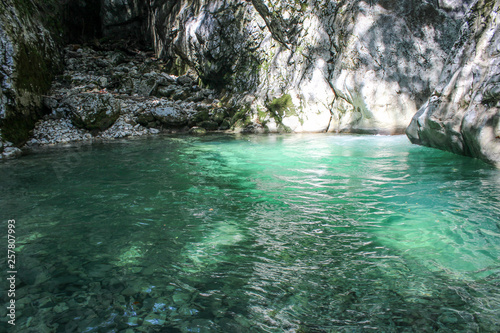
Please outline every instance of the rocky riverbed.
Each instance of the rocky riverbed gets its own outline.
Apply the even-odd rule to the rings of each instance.
[[[48,94],[44,96],[44,104],[47,114],[36,125],[31,138],[24,147],[86,141],[109,139],[170,133],[188,132],[194,134],[202,134],[208,131],[225,131],[231,128],[234,114],[221,104],[215,91],[201,87],[196,76],[189,74],[181,76],[168,75],[163,69],[164,63],[143,51],[114,51],[98,50],[71,44],[65,50],[65,71],[56,77]],[[4,158],[14,157],[22,152],[16,148],[4,149]]]

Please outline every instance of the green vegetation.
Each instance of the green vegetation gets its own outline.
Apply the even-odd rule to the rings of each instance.
[[[257,111],[258,117],[259,122],[263,125],[265,125],[267,117],[267,115],[268,115],[266,111],[261,109],[258,105],[257,107]]]
[[[251,111],[249,105],[245,105],[238,110],[237,110],[231,118],[231,123],[233,128],[244,128],[249,125],[253,123],[252,122],[249,115],[250,115]]]
[[[283,117],[287,116],[296,115],[296,111],[290,94],[285,94],[280,97],[274,99],[266,105],[268,109],[275,118],[281,123]]]
[[[270,102],[266,104],[266,106],[270,114],[275,120],[279,127],[281,127],[283,131],[288,132],[292,130],[283,124],[283,118],[291,116],[297,116],[296,108],[292,101],[291,94],[285,94],[278,98],[275,98]]]

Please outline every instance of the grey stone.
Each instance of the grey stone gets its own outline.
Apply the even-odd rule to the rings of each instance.
[[[4,158],[9,159],[15,158],[21,156],[22,154],[22,150],[16,147],[5,147],[2,154]]]
[[[63,101],[72,111],[72,123],[78,127],[90,130],[104,130],[112,125],[118,117],[120,113],[120,105],[116,99],[111,94],[91,93],[85,93],[75,96],[71,96]]]
[[[143,16],[145,3],[143,1],[135,0],[101,0],[101,22],[103,29],[104,36],[109,36],[115,38],[121,38],[140,37],[141,33],[141,17]]]
[[[146,326],[152,326],[161,325],[165,324],[166,318],[166,314],[164,313],[150,313],[144,318],[143,325]]]
[[[228,130],[231,126],[231,125],[230,121],[226,120],[223,120],[220,125],[219,128],[221,130]]]
[[[414,143],[424,145],[478,158],[495,165],[500,168],[500,107],[499,103],[500,57],[491,55],[498,54],[497,47],[500,42],[500,20],[497,13],[500,8],[500,1],[497,0],[486,5],[481,0],[473,7],[464,25],[462,34],[441,75],[440,82],[429,99],[414,116],[406,132],[410,140]]]
[[[182,66],[190,64],[204,82],[232,94],[236,102],[250,107],[248,117],[255,123],[264,112],[270,132],[285,128],[296,132],[341,131],[358,131],[402,133],[413,115],[426,100],[437,83],[446,58],[458,36],[462,18],[472,0],[429,2],[399,1],[397,5],[389,2],[345,1],[325,4],[309,3],[305,6],[301,3],[282,0],[271,3],[262,0],[238,1],[236,7],[224,1],[203,2],[199,6],[188,7],[189,1],[181,0],[178,7],[165,8],[159,3],[153,3],[150,8],[156,18],[148,23],[155,28],[156,54],[170,54],[179,59],[183,59]],[[294,111],[277,118],[267,106],[269,101],[289,95]]]
[[[153,134],[157,134],[160,133],[160,130],[154,128],[150,128],[149,131],[149,133]]]
[[[160,97],[170,97],[176,91],[177,87],[175,85],[171,85],[169,86],[162,86],[158,87],[157,92],[156,90],[155,96]]]
[[[191,95],[189,90],[184,88],[178,88],[173,92],[172,97],[172,99],[175,100],[184,100],[190,97],[190,95]]]
[[[115,52],[110,54],[109,54],[107,58],[110,64],[111,64],[116,67],[117,66],[125,62],[126,60],[125,56],[120,52]]]
[[[177,79],[177,83],[181,84],[182,85],[191,85],[196,81],[193,78],[187,75],[182,75],[184,76],[179,76]]]
[[[207,132],[207,130],[201,127],[193,127],[189,129],[189,134],[196,135],[205,135]]]
[[[53,13],[45,10],[44,1],[36,0],[26,2],[12,1],[0,3],[0,119],[12,120],[3,124],[12,124],[16,134],[11,137],[5,137],[11,131],[3,131],[5,139],[14,140],[17,145],[28,138],[28,132],[33,128],[27,128],[31,119],[37,119],[42,107],[43,100],[40,96],[47,92],[54,74],[62,68],[61,46],[58,36],[59,31],[44,23],[52,20],[57,20]],[[44,16],[47,20],[43,20]]]
[[[178,108],[170,106],[160,106],[152,108],[151,113],[155,119],[165,125],[170,126],[181,126],[187,124],[188,120],[188,116]]]

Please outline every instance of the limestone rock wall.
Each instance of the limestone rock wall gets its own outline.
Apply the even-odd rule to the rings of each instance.
[[[212,1],[198,0],[152,1],[147,8],[149,29],[157,55],[171,60],[173,67],[182,72],[190,68],[196,71],[204,83],[225,90],[249,108],[247,114],[253,122],[261,123],[271,131],[328,131],[403,132],[413,115],[429,96],[437,83],[440,71],[459,33],[460,22],[471,0],[410,1],[362,0],[349,1],[293,0]]]
[[[52,1],[7,0],[0,2],[0,122],[2,140],[18,144],[26,140],[40,112],[43,93],[49,89],[55,72],[61,67],[60,43],[56,36],[61,33],[58,19],[53,16],[57,14],[57,5]]]
[[[481,0],[474,5],[467,18],[462,29],[462,33],[454,48],[451,56],[445,66],[438,84],[431,97],[413,118],[407,130],[407,134],[412,142],[453,152],[459,154],[477,157],[500,167],[500,0],[491,1]]]
[[[461,20],[467,8],[469,1],[390,1],[346,1],[340,4],[339,12],[333,23],[333,34],[332,43],[335,47],[329,78],[337,97],[333,106],[337,130],[356,130],[364,132],[402,133],[412,117],[429,96],[438,81],[439,75],[451,49],[457,38]]]

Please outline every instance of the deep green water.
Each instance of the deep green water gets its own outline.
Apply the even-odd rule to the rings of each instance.
[[[500,172],[480,161],[410,144],[405,137],[316,135],[165,137],[64,148],[51,148],[0,165],[0,209],[3,249],[7,244],[7,219],[16,219],[17,254],[16,327],[7,324],[6,308],[9,297],[2,291],[1,328],[13,332],[499,332],[500,324]],[[0,258],[3,284],[7,276],[6,252]]]

